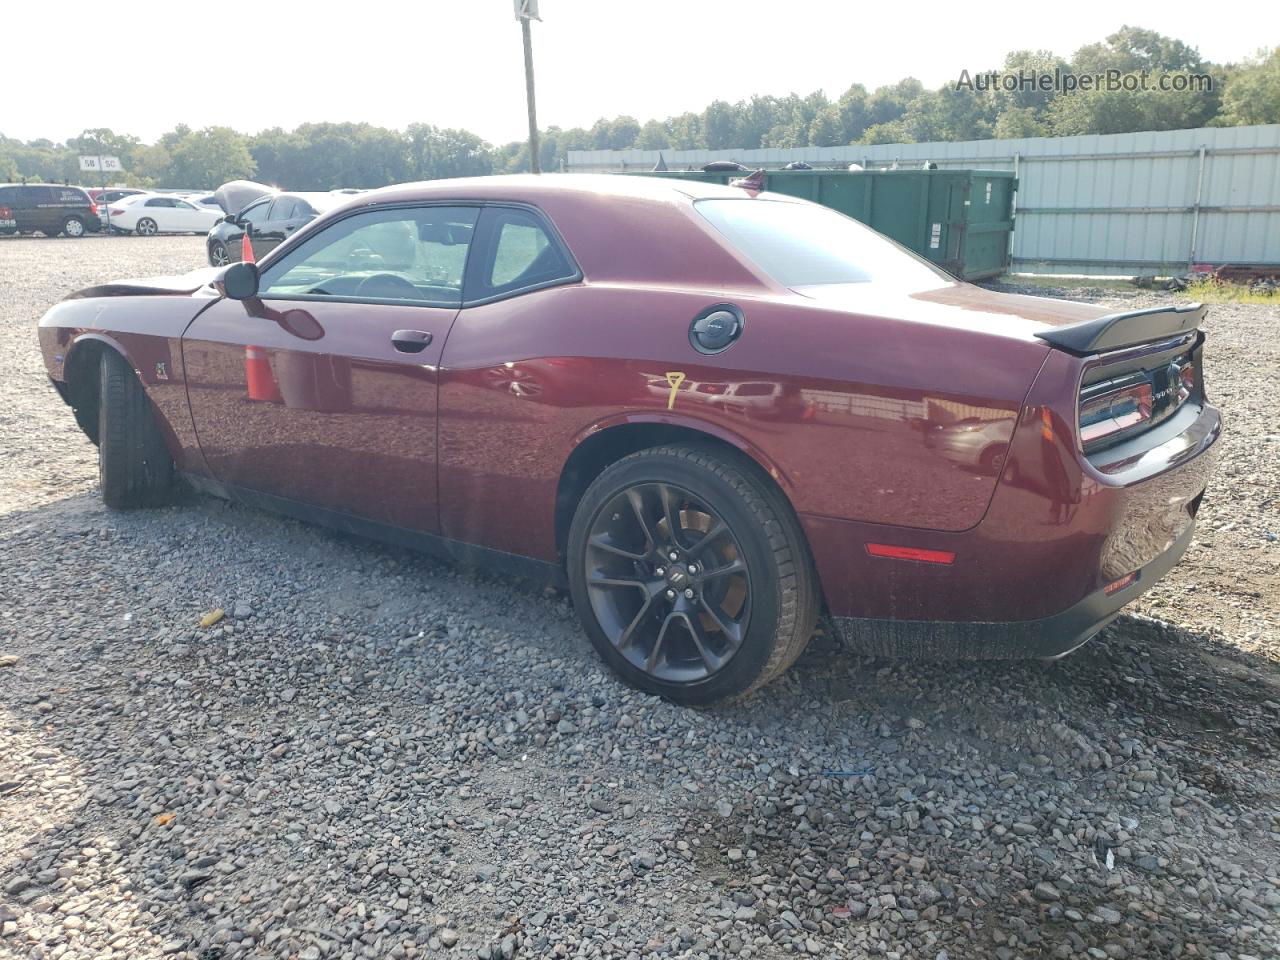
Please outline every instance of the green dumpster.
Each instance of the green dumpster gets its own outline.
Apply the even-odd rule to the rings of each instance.
[[[971,170],[917,170],[821,171],[765,171],[765,189],[814,201],[854,218],[906,246],[961,279],[974,280],[998,275],[1008,270],[1013,222],[1013,203],[1017,182],[1012,172]],[[749,175],[742,172],[671,171],[640,174],[727,184],[731,180]]]

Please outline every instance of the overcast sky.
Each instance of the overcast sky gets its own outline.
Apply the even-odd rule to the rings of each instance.
[[[364,121],[399,129],[413,122],[466,128],[497,144],[524,137],[526,128],[520,32],[509,0],[270,0],[205,4],[176,0],[120,0],[64,3],[6,2],[0,132],[10,137],[63,139],[100,125],[150,141],[181,121],[194,128],[217,124],[249,132],[312,121]],[[996,68],[1008,50],[1046,48],[1065,56],[1129,23],[1183,39],[1214,62],[1235,61],[1280,38],[1280,5],[1268,3],[1214,7],[1197,0],[1121,3],[1110,0],[1075,0],[1067,4],[819,0],[541,0],[542,23],[533,23],[540,126],[588,126],[601,116],[632,115],[642,121],[702,108],[712,100],[822,90],[835,97],[855,81],[870,88],[913,75],[931,88],[954,80],[961,72]]]

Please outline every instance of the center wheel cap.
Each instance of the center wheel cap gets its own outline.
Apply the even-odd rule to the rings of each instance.
[[[680,590],[684,589],[690,582],[690,576],[687,569],[682,565],[673,565],[668,570],[666,577],[668,584],[673,588]]]

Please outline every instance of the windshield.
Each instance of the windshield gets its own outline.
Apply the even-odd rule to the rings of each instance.
[[[729,199],[708,199],[695,202],[696,209],[740,251],[783,286],[792,288],[812,285],[878,283],[921,290],[939,287],[954,279],[863,224],[818,204],[780,201],[745,197]]]

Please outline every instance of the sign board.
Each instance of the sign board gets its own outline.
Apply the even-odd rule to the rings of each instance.
[[[517,20],[528,20],[530,19],[541,20],[538,9],[538,0],[514,0],[515,16]]]
[[[112,156],[79,156],[80,171],[122,172],[123,168],[118,157]]]

